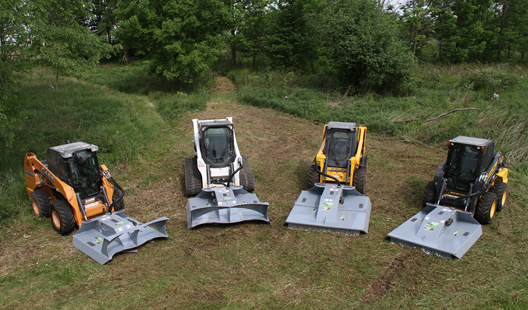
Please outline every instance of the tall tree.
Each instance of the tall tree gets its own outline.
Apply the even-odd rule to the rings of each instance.
[[[115,11],[118,7],[117,4],[118,0],[90,0],[91,6],[87,7],[88,11],[91,13],[91,17],[87,20],[87,24],[92,31],[93,32],[100,36],[105,36],[107,42],[111,44],[115,44],[113,32],[117,26],[117,23],[115,15]]]
[[[28,15],[27,7],[24,0],[5,0],[0,2],[0,144],[7,145],[11,144],[15,140],[12,131],[16,121],[16,93],[21,75],[26,69],[27,62],[22,60],[27,57],[28,44],[27,19]]]
[[[324,1],[310,0],[282,0],[272,7],[272,11],[270,15],[269,27],[265,42],[267,56],[275,66],[291,69],[303,69],[315,59],[316,60],[318,43],[311,27],[310,20],[316,10],[323,6]]]
[[[397,86],[411,76],[415,62],[411,52],[397,37],[395,24],[373,0],[357,0],[352,2],[345,0],[337,0],[334,5],[327,6],[321,13],[318,19],[313,21],[318,25],[320,39],[324,42],[325,50],[332,62],[333,68],[345,83],[364,90],[375,89],[389,89]]]
[[[86,0],[33,0],[28,2],[32,20],[30,26],[32,38],[31,47],[44,65],[48,65],[56,70],[56,85],[58,89],[59,74],[74,75],[79,75],[85,70],[94,68],[103,57],[108,57],[113,50],[112,46],[102,40],[88,28],[82,25],[91,17],[87,8],[92,5]]]
[[[493,35],[489,35],[487,55],[490,60],[494,60],[501,61],[504,57],[509,58],[512,53],[512,49],[518,49],[521,54],[523,38],[528,34],[528,2],[524,0],[496,0],[493,6],[493,15],[489,22],[488,28],[490,28]]]
[[[150,73],[159,74],[170,80],[174,79],[191,84],[195,78],[201,77],[221,52],[223,41],[222,37],[228,29],[229,15],[228,5],[220,0],[171,0],[151,1],[119,0],[119,8],[116,12],[118,20],[117,36],[124,45],[136,49],[148,59],[146,63]]]
[[[272,2],[269,0],[234,0],[231,6],[231,18],[232,24],[229,31],[228,41],[231,48],[232,64],[236,65],[237,51],[248,52],[252,57],[254,66],[256,56],[263,48],[263,42],[266,26],[266,18],[269,11],[269,6]]]
[[[491,0],[431,0],[432,5],[435,9],[434,13],[435,23],[433,27],[435,31],[435,37],[440,42],[439,47],[439,53],[444,60],[455,62],[463,62],[468,60],[475,61],[481,59],[486,47],[486,37],[490,36],[486,31],[485,26],[491,14],[490,8],[492,3]]]
[[[413,54],[416,55],[418,50],[431,39],[433,19],[431,14],[434,10],[426,0],[410,0],[401,6],[402,14],[400,17],[400,21],[408,36]]]

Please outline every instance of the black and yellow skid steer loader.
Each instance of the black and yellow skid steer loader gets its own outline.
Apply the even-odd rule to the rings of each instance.
[[[367,233],[371,209],[371,203],[368,197],[364,196],[367,178],[367,158],[365,154],[366,127],[355,123],[335,122],[330,122],[324,127],[322,144],[315,158],[309,173],[308,184],[311,188],[302,192],[292,209],[286,221],[289,228],[296,229],[329,231],[353,235],[357,235],[361,232]]]
[[[437,168],[433,181],[429,182],[424,191],[424,209],[387,235],[392,242],[412,247],[419,247],[428,253],[434,253],[441,256],[461,258],[478,239],[482,233],[481,224],[490,224],[496,213],[503,209],[507,196],[508,170],[505,166],[505,156],[500,152],[494,153],[494,140],[463,136],[459,136],[448,141],[448,152],[446,161]]]

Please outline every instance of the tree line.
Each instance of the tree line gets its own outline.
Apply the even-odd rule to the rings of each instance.
[[[397,87],[410,78],[418,61],[443,62],[469,62],[523,61],[528,47],[528,0],[410,0],[398,6],[386,5],[385,0],[1,0],[0,6],[0,129],[9,126],[9,115],[20,74],[35,64],[51,67],[56,75],[55,87],[58,87],[59,75],[79,75],[98,64],[101,59],[115,57],[127,62],[131,57],[142,60],[149,73],[182,83],[191,83],[203,76],[220,56],[228,54],[232,66],[236,66],[243,55],[255,67],[259,62],[269,68],[289,71],[317,73],[332,78],[342,86],[362,90],[385,90]]]
[[[119,54],[125,61],[132,55],[144,59],[150,72],[188,83],[201,76],[222,53],[229,51],[232,65],[236,65],[240,54],[251,57],[254,66],[258,57],[265,57],[268,65],[275,68],[336,74],[343,83],[378,85],[391,84],[409,75],[415,60],[451,62],[523,60],[528,49],[528,0],[410,0],[397,7],[380,0],[115,0],[4,0],[0,6],[0,57],[2,64],[0,79],[3,89],[10,78],[9,73],[18,70],[12,62],[28,56],[55,69],[58,74],[75,74],[93,66],[103,58]]]
[[[391,8],[401,30],[414,54],[419,58],[447,62],[484,62],[523,61],[528,50],[528,1],[524,0],[408,0],[397,14],[395,8]]]

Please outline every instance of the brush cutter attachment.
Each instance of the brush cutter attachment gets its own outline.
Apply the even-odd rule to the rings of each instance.
[[[461,258],[478,239],[482,234],[482,229],[480,224],[473,218],[472,213],[448,207],[427,203],[426,207],[414,216],[398,227],[387,235],[391,242],[412,248],[418,247],[428,254],[435,254],[439,256],[451,258],[454,257]]]
[[[123,210],[110,214],[101,216],[89,221],[85,221],[77,232],[73,237],[73,245],[81,251],[99,263],[104,264],[111,260],[116,253],[123,252],[135,252],[139,246],[155,238],[168,238],[165,227],[168,217],[162,217],[144,224],[132,218],[126,216]]]
[[[371,203],[369,197],[363,195],[352,186],[339,186],[335,184],[327,183],[326,184],[316,183],[311,189],[303,191],[296,202],[286,221],[289,228],[307,230],[315,230],[331,232],[337,232],[349,235],[358,235],[362,232],[367,234],[371,210]]]
[[[208,188],[203,188],[202,192],[195,197],[189,199],[186,207],[187,221],[187,228],[191,229],[199,225],[206,224],[228,224],[246,221],[264,221],[269,223],[268,212],[269,203],[265,202],[260,202],[255,194],[249,193],[240,186],[232,186],[230,187],[220,186]]]

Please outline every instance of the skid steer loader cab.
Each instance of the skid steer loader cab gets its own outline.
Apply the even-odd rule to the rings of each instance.
[[[355,123],[337,122],[330,122],[324,127],[323,137],[323,141],[319,151],[315,158],[309,174],[308,186],[311,187],[316,183],[324,183],[328,182],[333,183],[338,182],[345,185],[354,186],[360,193],[364,194],[366,185],[367,173],[367,158],[365,154],[366,127]]]
[[[201,124],[200,129],[201,138],[200,141],[200,148],[202,152],[205,163],[212,168],[219,168],[228,166],[235,161],[236,155],[234,143],[233,126],[232,124],[226,121],[221,121],[215,122]]]
[[[508,179],[508,169],[504,167],[504,154],[494,152],[494,142],[489,139],[460,136],[448,141],[448,153],[446,161],[438,167],[433,181],[428,184],[424,193],[424,204],[431,203],[455,207],[470,212],[482,224],[489,224],[496,212],[501,210],[505,202],[505,195]]]
[[[451,190],[467,192],[470,186],[490,164],[493,159],[493,155],[494,144],[492,140],[473,138],[469,139],[465,137],[458,137],[448,142],[449,147],[448,154],[444,170],[444,176],[447,181],[447,188]]]
[[[344,183],[346,180],[343,175],[343,171],[349,167],[350,163],[350,159],[353,155],[357,147],[357,132],[355,126],[347,128],[339,128],[327,127],[325,148],[323,153],[326,157],[327,171],[331,173],[340,173],[333,176],[340,178]]]
[[[75,191],[79,193],[82,199],[99,194],[101,189],[102,183],[99,173],[99,165],[97,157],[98,146],[87,144],[81,142],[77,142],[55,147],[49,148],[47,152],[48,165],[51,172],[60,178],[64,182],[73,187]]]
[[[501,211],[505,204],[507,194],[508,170],[505,166],[503,153],[494,153],[494,144],[493,140],[462,136],[459,136],[448,141],[448,153],[446,161],[437,168],[433,181],[429,182],[424,191],[424,209],[387,235],[392,242],[412,247],[419,247],[429,253],[434,253],[439,255],[460,258],[478,239],[482,233],[481,224],[489,224],[497,212]]]

